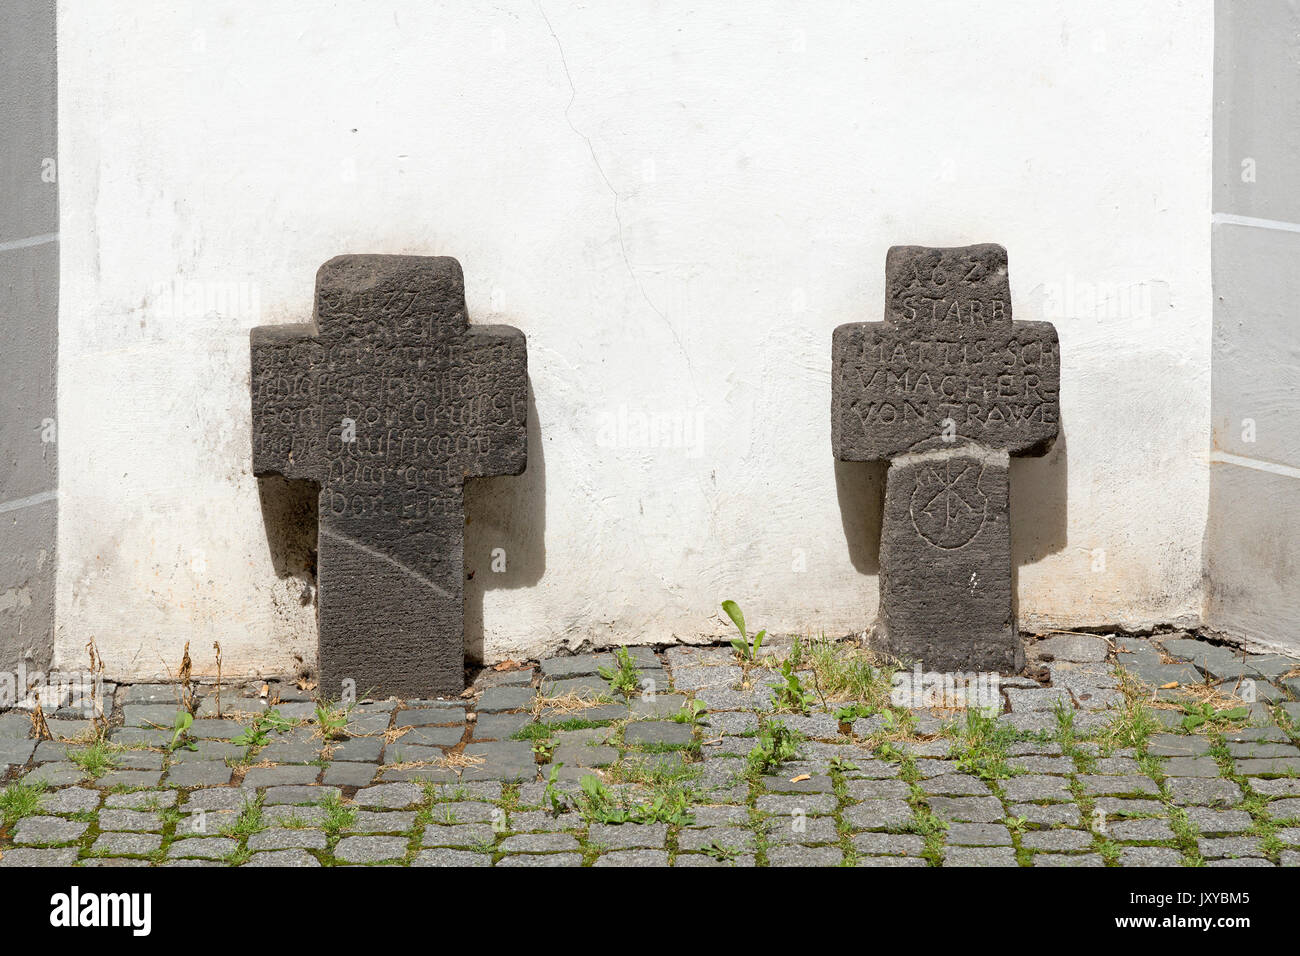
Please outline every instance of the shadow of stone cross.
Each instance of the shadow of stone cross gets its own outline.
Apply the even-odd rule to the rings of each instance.
[[[1009,522],[1009,456],[1045,455],[1058,433],[1059,341],[1051,323],[1012,321],[1006,250],[999,245],[985,244],[956,248],[892,247],[887,255],[885,322],[841,324],[832,335],[832,441],[835,457],[850,461],[888,461],[880,554],[880,618],[876,635],[890,653],[933,671],[1019,671],[1025,656],[1018,634]]]
[[[336,699],[350,679],[358,695],[419,697],[457,695],[463,688],[463,486],[468,477],[521,474],[526,464],[526,344],[523,332],[508,326],[468,326],[460,264],[448,257],[345,255],[327,261],[317,273],[313,324],[256,327],[250,336],[254,474],[309,480],[319,483],[318,603],[321,692]]]

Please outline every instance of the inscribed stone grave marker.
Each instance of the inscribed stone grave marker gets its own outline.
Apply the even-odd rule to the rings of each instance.
[[[463,688],[463,485],[467,477],[521,474],[526,464],[526,345],[524,333],[510,326],[468,326],[461,265],[449,257],[346,255],[331,259],[317,271],[314,324],[258,327],[251,334],[254,473],[319,482],[318,608],[321,688],[336,695],[344,679],[355,679],[357,693],[415,697],[458,694]]]
[[[1008,469],[1010,456],[1045,455],[1058,433],[1059,341],[1051,323],[1012,321],[1006,249],[995,244],[954,248],[892,247],[887,255],[885,322],[844,324],[834,330],[832,356],[832,446],[837,459],[853,461],[889,461],[880,550],[880,629],[888,650],[934,670],[1020,670],[1025,656],[1018,635],[1010,542]]]

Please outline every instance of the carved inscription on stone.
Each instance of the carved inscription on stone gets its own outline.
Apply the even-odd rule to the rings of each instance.
[[[320,484],[319,604],[322,688],[352,678],[362,693],[454,693],[462,689],[463,575],[463,484],[466,477],[519,474],[526,462],[526,348],[523,333],[507,326],[468,326],[461,271],[455,259],[405,256],[338,256],[318,272],[314,325],[254,329],[252,342],[254,473],[312,479]]]
[[[1047,322],[1012,322],[1005,253],[999,246],[985,245],[956,249],[892,248],[887,261],[886,322],[854,323],[837,327],[833,340],[833,440],[838,457],[847,460],[885,460],[935,436],[970,438],[989,448],[1004,448],[1013,454],[1041,454],[1055,437],[1059,421],[1059,345],[1055,329]]]
[[[834,331],[832,354],[832,444],[837,459],[889,462],[881,546],[881,636],[890,651],[933,668],[1018,670],[1024,658],[1016,627],[1009,525],[1009,456],[1045,454],[1058,434],[1060,353],[1056,331],[1050,323],[1013,321],[1005,248],[988,244],[956,248],[893,247],[887,256],[884,322],[843,324]]]

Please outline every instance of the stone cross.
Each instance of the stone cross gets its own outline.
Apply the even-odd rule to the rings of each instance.
[[[346,255],[329,260],[317,273],[313,324],[258,327],[250,334],[254,472],[319,483],[318,610],[321,689],[334,698],[349,678],[360,695],[423,697],[457,695],[463,688],[463,485],[467,477],[520,474],[526,465],[526,344],[523,332],[508,326],[468,326],[460,264],[448,257]]]
[[[1045,455],[1058,434],[1059,341],[1051,323],[1012,321],[1006,249],[993,243],[956,248],[892,247],[887,255],[884,323],[847,323],[834,329],[832,355],[832,443],[836,458],[851,461],[889,461],[880,547],[880,635],[889,652],[935,671],[1019,671],[1025,656],[1018,634],[1009,523],[1009,456]]]

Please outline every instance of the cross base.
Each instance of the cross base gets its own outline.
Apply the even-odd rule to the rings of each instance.
[[[354,681],[357,698],[398,696],[404,698],[457,697],[464,688],[462,571],[463,517],[457,512],[451,522],[441,522],[433,542],[434,553],[419,553],[415,547],[404,554],[399,527],[386,536],[363,524],[321,519],[319,539],[319,658],[322,687],[335,692],[345,680]]]
[[[1009,457],[1006,451],[991,451],[972,443],[954,446],[932,441],[928,449],[893,458],[887,473],[880,559],[880,637],[888,653],[932,671],[992,671],[1015,674],[1024,666],[1024,650],[1018,636],[1009,528]]]

